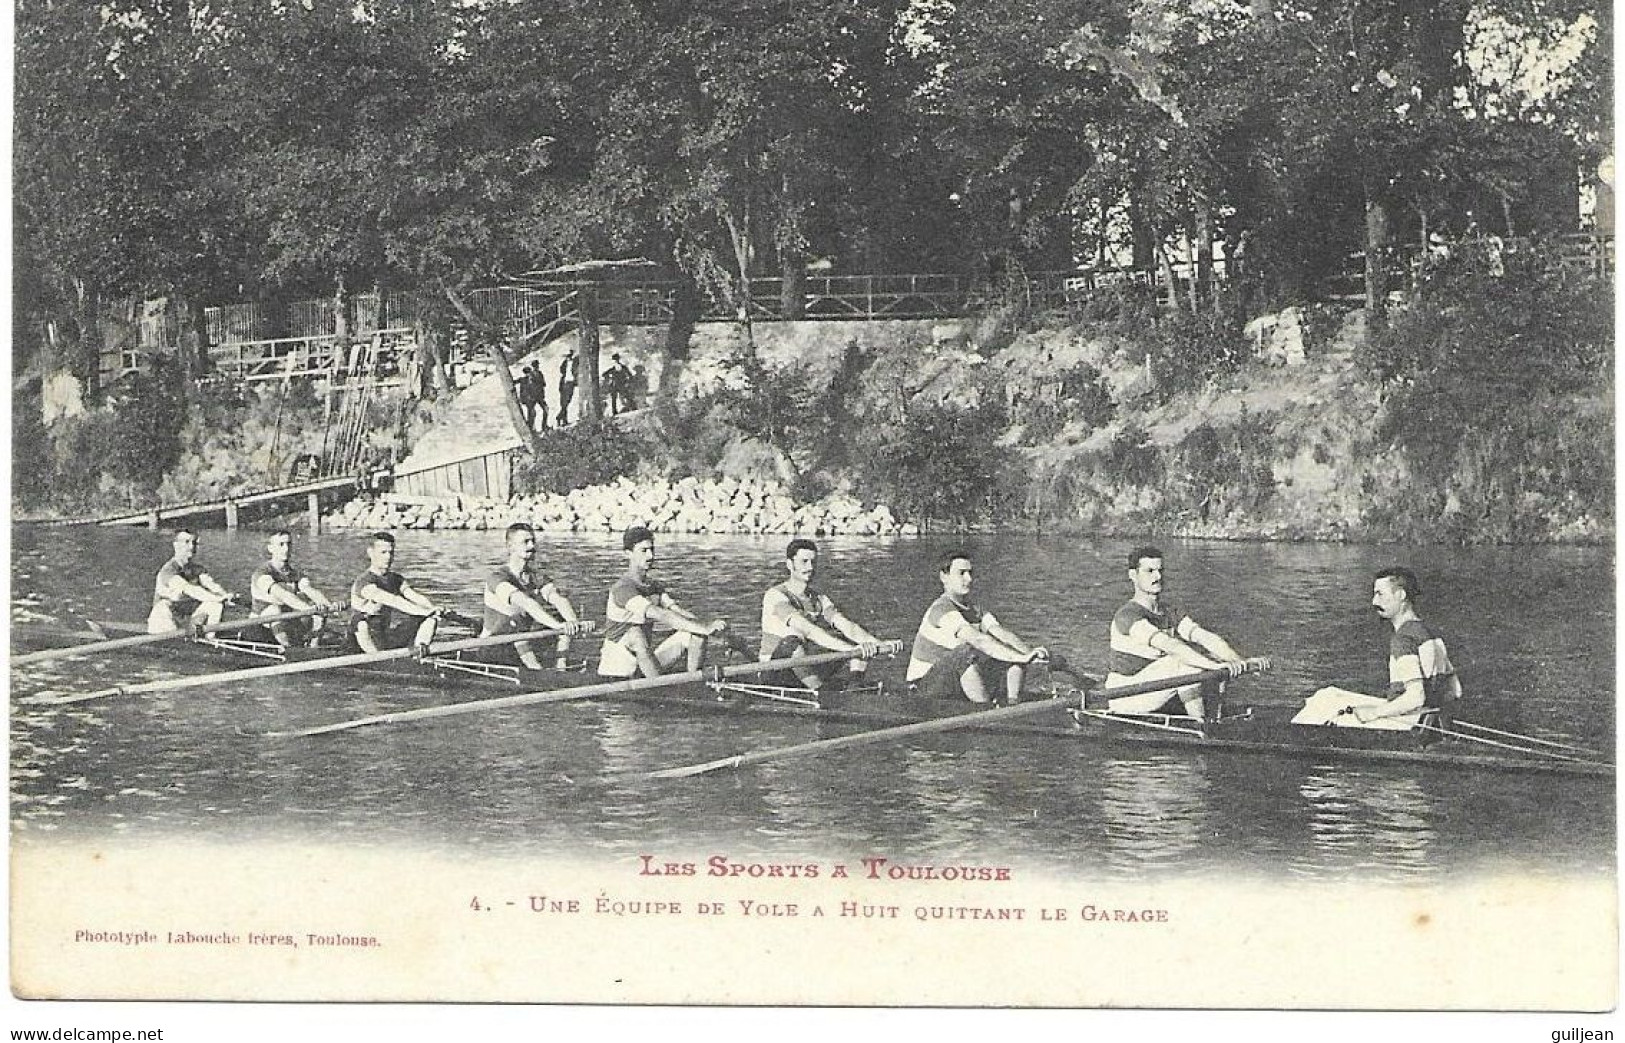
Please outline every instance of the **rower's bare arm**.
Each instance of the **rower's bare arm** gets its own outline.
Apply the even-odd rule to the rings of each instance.
[[[550,584],[542,590],[543,598],[555,609],[562,622],[560,628],[567,634],[572,636],[593,630],[591,621],[581,621],[568,597],[553,584]]]
[[[825,614],[841,635],[864,650],[866,655],[872,655],[880,643],[878,638],[840,611],[832,602],[826,606]]]
[[[834,634],[813,622],[799,611],[790,611],[785,621],[787,626],[793,633],[822,648],[832,651],[850,651],[853,645],[842,640]]]
[[[961,634],[972,647],[994,659],[1014,664],[1023,664],[1032,660],[1031,653],[1025,652],[993,635],[965,623]]]
[[[1210,658],[1195,647],[1178,637],[1162,631],[1158,631],[1148,639],[1148,643],[1154,648],[1165,653],[1181,663],[1199,670],[1225,669],[1223,664]]]
[[[675,630],[700,636],[708,636],[726,629],[727,623],[720,619],[707,622],[700,620],[670,601],[664,605],[650,604],[646,615],[651,621],[664,624]]]
[[[195,600],[202,602],[223,602],[232,600],[234,596],[206,575],[199,575],[199,583],[190,583],[177,576],[172,588]]]
[[[988,632],[1018,654],[1019,658],[1014,661],[1023,663],[1046,659],[1049,651],[1044,646],[1031,646],[1016,634],[1004,626],[990,613],[984,613],[983,620]]]
[[[297,591],[314,604],[326,608],[332,608],[332,601],[317,588],[313,584],[308,578],[301,578]]]
[[[1360,723],[1367,723],[1375,720],[1414,714],[1422,710],[1426,702],[1426,694],[1424,684],[1419,680],[1414,680],[1407,683],[1403,692],[1399,695],[1378,706],[1364,707],[1349,707],[1347,711]]]
[[[1241,662],[1243,657],[1227,642],[1220,636],[1204,628],[1192,621],[1189,632],[1192,641],[1214,658],[1227,665]]]
[[[536,622],[550,629],[564,629],[561,620],[540,601],[515,587],[508,604],[523,611]]]

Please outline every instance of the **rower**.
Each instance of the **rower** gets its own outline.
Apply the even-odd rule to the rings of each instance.
[[[194,628],[220,623],[225,606],[237,597],[217,583],[195,559],[198,542],[198,535],[190,529],[180,529],[173,538],[173,557],[163,565],[156,576],[153,602],[148,621],[148,632],[154,634],[174,632],[189,626]]]
[[[1454,702],[1462,698],[1462,687],[1442,638],[1420,618],[1415,602],[1421,592],[1419,580],[1411,570],[1399,566],[1381,569],[1374,578],[1372,605],[1378,616],[1392,625],[1388,664],[1390,699],[1334,688],[1323,688],[1310,698],[1294,722],[1395,729],[1438,720]]]
[[[266,616],[292,611],[302,611],[318,607],[332,609],[332,603],[303,572],[291,564],[292,534],[284,528],[270,534],[266,544],[268,560],[260,565],[251,577],[251,616]],[[299,645],[315,645],[325,625],[325,613],[305,618],[274,622],[267,625],[278,645],[284,649]]]
[[[1111,688],[1212,670],[1224,670],[1231,677],[1241,676],[1248,665],[1226,640],[1199,625],[1192,617],[1163,601],[1164,575],[1163,552],[1155,547],[1137,547],[1129,553],[1129,577],[1134,593],[1132,599],[1115,613],[1109,628],[1110,655],[1108,673],[1104,685],[1108,698]],[[1129,714],[1155,714],[1177,699],[1187,715],[1202,721],[1210,709],[1217,713],[1217,700],[1209,707],[1206,694],[1218,695],[1222,690],[1212,681],[1206,693],[1203,684],[1170,685],[1168,689],[1107,700],[1111,712]]]
[[[613,585],[607,599],[604,636],[597,673],[610,677],[658,677],[685,657],[688,671],[700,670],[707,637],[723,633],[729,625],[722,619],[703,621],[677,604],[666,591],[666,586],[648,575],[655,558],[653,532],[640,524],[625,531],[622,545],[628,559],[628,572]],[[656,646],[652,632],[656,622],[674,631]]]
[[[920,693],[934,698],[965,699],[981,704],[992,700],[987,669],[994,663],[1004,663],[1004,701],[1011,704],[1019,702],[1027,664],[1047,661],[1049,653],[1043,646],[1031,646],[999,622],[994,615],[969,600],[975,572],[968,553],[954,549],[939,558],[939,578],[944,592],[926,610],[912,647],[906,680]]]
[[[815,647],[832,651],[852,651],[859,657],[846,662],[846,678],[839,677],[843,665],[837,662],[813,667],[793,667],[794,680],[814,692],[827,686],[840,687],[836,682],[860,680],[867,667],[867,659],[877,654],[880,640],[843,614],[826,594],[811,585],[817,569],[818,549],[811,539],[795,538],[788,543],[785,556],[788,579],[768,589],[763,598],[759,660],[765,661],[811,653]]]
[[[489,637],[542,627],[562,632],[557,640],[556,669],[565,670],[571,637],[588,629],[578,618],[570,600],[547,574],[534,571],[534,558],[537,542],[534,529],[526,523],[516,522],[508,527],[505,537],[506,562],[488,572],[483,587],[484,620],[481,637]],[[533,641],[514,645],[524,667],[538,671],[544,669]]]
[[[385,531],[372,534],[368,547],[369,568],[352,583],[350,594],[352,613],[350,628],[351,639],[363,652],[374,653],[382,650],[412,646],[425,652],[433,640],[438,620],[444,610],[411,587],[400,573],[391,571],[396,548],[394,537]]]

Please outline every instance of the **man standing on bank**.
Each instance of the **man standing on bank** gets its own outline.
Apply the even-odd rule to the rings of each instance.
[[[1104,687],[1109,698],[1111,688],[1163,679],[1174,680],[1193,673],[1221,669],[1236,678],[1248,668],[1242,657],[1222,638],[1197,624],[1193,618],[1162,599],[1164,581],[1163,552],[1153,547],[1139,547],[1130,552],[1128,574],[1134,593],[1132,599],[1114,614],[1109,630],[1110,649],[1109,670]],[[1154,714],[1176,699],[1183,705],[1186,714],[1198,720],[1206,719],[1207,703],[1204,687],[1216,695],[1219,689],[1199,683],[1180,685],[1171,683],[1167,689],[1108,700],[1109,709],[1114,713]]]
[[[555,427],[562,428],[567,425],[567,416],[578,382],[578,366],[576,350],[573,346],[567,349],[560,362],[559,371],[559,405]]]
[[[410,646],[425,650],[432,643],[442,610],[426,597],[414,590],[401,574],[391,570],[396,549],[394,537],[386,532],[373,533],[368,546],[369,569],[352,582],[350,597],[352,611],[351,638],[362,651],[369,653]]]
[[[148,621],[148,632],[154,634],[174,632],[188,626],[212,625],[221,622],[225,605],[237,597],[221,586],[194,560],[198,544],[198,536],[192,529],[177,530],[173,540],[173,557],[163,565],[156,576],[153,602]]]
[[[767,590],[762,603],[760,661],[811,654],[817,648],[838,652],[852,651],[856,657],[843,666],[839,661],[818,667],[794,667],[794,680],[814,692],[836,683],[843,668],[857,681],[867,668],[867,659],[877,654],[880,642],[874,635],[844,615],[826,594],[812,586],[819,552],[811,539],[795,538],[788,543],[785,560],[789,578]]]
[[[628,559],[628,572],[611,587],[606,605],[604,638],[597,672],[606,677],[628,678],[641,674],[649,678],[658,677],[685,659],[688,672],[700,669],[707,637],[725,632],[728,625],[724,619],[703,621],[680,606],[669,596],[664,585],[648,575],[654,563],[654,535],[649,528],[639,525],[626,530],[622,545]],[[657,623],[672,629],[673,633],[656,645],[653,628]]]
[[[556,646],[555,669],[566,669],[570,638],[588,629],[578,618],[571,602],[549,575],[535,571],[534,558],[537,542],[533,528],[521,521],[508,526],[505,539],[507,561],[489,572],[483,584],[484,619],[481,637],[498,636],[539,627],[560,631]],[[538,671],[544,669],[533,642],[521,642],[514,647],[526,669]]]
[[[314,586],[306,575],[291,564],[292,533],[282,528],[272,533],[266,543],[268,558],[251,576],[251,614],[255,616],[273,615],[290,611],[301,611],[317,607],[332,608],[330,600]],[[268,628],[279,646],[285,649],[298,645],[314,644],[325,626],[325,615],[318,615],[300,619],[269,623]]]
[[[1019,702],[1027,664],[1047,661],[1049,653],[1043,646],[1031,646],[970,600],[974,569],[968,553],[954,549],[939,559],[939,577],[944,593],[927,608],[912,647],[906,678],[922,694],[933,698],[964,699],[980,704],[993,700],[988,671],[993,664],[1005,664],[1003,699],[1007,704]]]

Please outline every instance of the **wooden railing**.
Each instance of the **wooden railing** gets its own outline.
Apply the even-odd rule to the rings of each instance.
[[[784,307],[780,278],[755,278],[749,283],[748,315],[759,321],[926,319],[956,317],[1006,301],[1042,311],[1073,308],[1104,288],[1135,284],[1154,290],[1165,302],[1186,299],[1193,272],[1189,262],[1175,261],[1164,267],[1091,269],[969,276],[961,274],[847,275],[809,273],[802,277],[799,309]],[[269,327],[263,306],[252,302],[208,308],[206,314],[211,360],[219,377],[248,381],[350,374],[338,346],[334,302],[329,298],[290,303],[282,318],[291,335],[270,340],[257,335]],[[596,299],[599,321],[607,325],[664,325],[672,320],[676,283],[657,280],[596,283],[562,280],[556,282],[482,289],[467,295],[472,309],[484,320],[534,346],[566,330],[576,318],[580,293],[590,286]],[[355,296],[351,339],[384,336],[383,364],[398,371],[425,301],[415,293],[376,293]],[[1615,247],[1612,235],[1573,234],[1540,240],[1563,267],[1609,277],[1615,269]],[[1397,290],[1412,284],[1437,252],[1495,243],[1509,254],[1530,247],[1525,240],[1455,242],[1431,251],[1414,244],[1394,247],[1387,260],[1390,286]],[[130,340],[104,355],[104,380],[138,368],[144,355],[164,351],[165,347]],[[1358,299],[1362,294],[1363,255],[1353,254],[1344,273],[1329,288],[1333,298]],[[708,296],[702,302],[700,322],[738,321],[739,306]],[[462,355],[472,349],[468,331],[453,327],[451,344]],[[1230,276],[1222,256],[1213,262],[1211,280],[1222,285]]]
[[[403,371],[407,354],[416,351],[415,331],[407,327],[374,331],[369,340],[375,344],[375,356],[366,367],[361,364],[362,355],[357,349],[357,342],[331,335],[310,336],[231,342],[213,345],[209,349],[210,377],[238,382],[281,380],[293,378],[396,378]]]

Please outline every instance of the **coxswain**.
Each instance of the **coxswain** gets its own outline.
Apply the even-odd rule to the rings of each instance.
[[[148,621],[148,633],[170,633],[188,627],[199,627],[221,622],[225,605],[235,600],[236,596],[216,582],[195,559],[198,542],[198,535],[190,529],[180,529],[173,538],[173,557],[162,566],[156,576],[153,602]]]
[[[1388,644],[1389,699],[1333,688],[1322,689],[1306,703],[1306,710],[1318,710],[1316,724],[1397,728],[1438,720],[1462,695],[1462,687],[1442,637],[1420,618],[1415,602],[1422,591],[1417,576],[1408,568],[1390,567],[1375,574],[1371,607],[1394,628]],[[1333,702],[1340,704],[1334,711],[1328,712]]]
[[[927,608],[913,643],[906,677],[919,693],[933,698],[964,699],[980,704],[992,701],[997,678],[988,676],[993,664],[1004,664],[1003,700],[1009,704],[1019,702],[1027,664],[1047,661],[1049,653],[1043,646],[1031,646],[970,599],[974,576],[972,560],[966,551],[952,550],[939,559],[938,575],[944,592]]]
[[[534,529],[526,523],[516,522],[509,526],[505,534],[506,562],[488,572],[483,585],[484,620],[481,636],[497,636],[541,627],[559,632],[555,668],[566,669],[571,637],[587,630],[587,625],[580,621],[571,602],[550,576],[535,569],[534,558],[537,543]],[[545,669],[536,651],[536,641],[514,645],[522,663],[529,670]]]
[[[266,544],[268,560],[260,565],[252,575],[250,587],[252,616],[262,616],[320,608],[333,609],[332,602],[290,561],[292,541],[291,533],[284,528],[270,534]],[[314,646],[325,625],[325,613],[304,618],[274,622],[267,625],[278,645],[284,648],[308,644]]]
[[[794,666],[794,679],[807,688],[816,691],[840,681],[842,672],[852,675],[844,680],[860,680],[867,666],[867,659],[877,654],[880,642],[874,635],[842,613],[827,595],[812,585],[817,568],[818,552],[816,544],[808,538],[795,538],[787,545],[785,557],[788,579],[769,588],[764,595],[761,620],[762,637],[759,655],[761,661],[799,656],[820,649],[839,652],[851,651],[857,656],[844,666],[837,662],[814,667]]]
[[[724,619],[702,620],[675,603],[662,583],[648,576],[655,559],[654,536],[649,528],[639,525],[626,530],[622,543],[628,559],[628,572],[611,587],[606,604],[605,629],[597,673],[611,677],[658,677],[684,659],[688,671],[700,670],[707,637],[723,633],[728,625]],[[654,639],[654,628],[657,623],[674,631],[657,645]]]
[[[1231,677],[1240,676],[1249,665],[1224,639],[1199,625],[1192,617],[1163,600],[1164,578],[1164,555],[1160,549],[1144,546],[1133,549],[1128,556],[1128,573],[1134,596],[1114,614],[1109,629],[1109,665],[1104,687],[1112,713],[1155,714],[1177,699],[1188,716],[1205,721],[1209,694],[1216,696],[1221,690],[1215,682],[1177,685],[1179,677],[1206,671],[1223,670]],[[1110,689],[1164,679],[1170,680],[1169,688],[1111,699]]]
[[[371,653],[410,646],[426,651],[433,640],[438,620],[443,610],[410,586],[401,574],[391,571],[396,548],[394,537],[385,531],[371,535],[368,547],[369,568],[352,583],[350,594],[352,616],[350,630],[352,640],[362,651]]]

